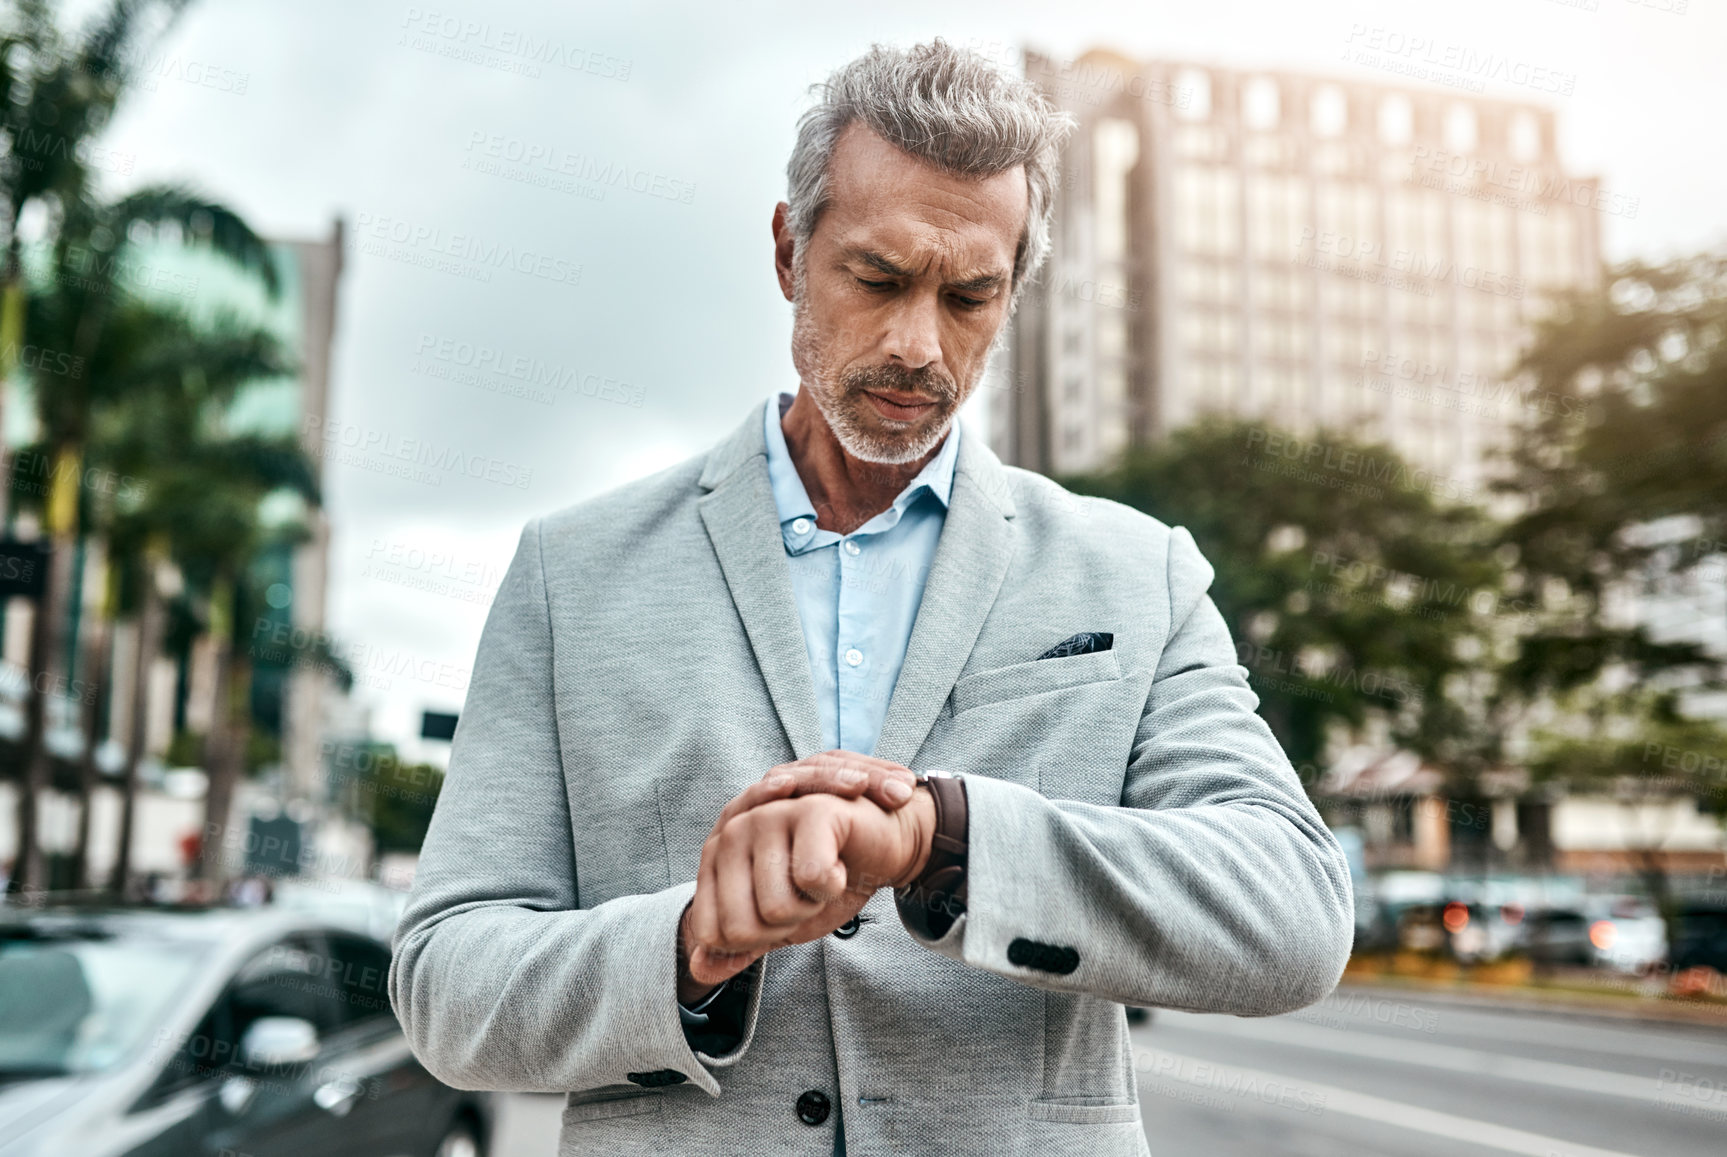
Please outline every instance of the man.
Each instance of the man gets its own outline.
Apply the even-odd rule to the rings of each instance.
[[[457,1087],[565,1093],[563,1154],[1021,1153],[1146,1154],[1124,1004],[1267,1016],[1319,1000],[1339,979],[1353,930],[1347,865],[1263,721],[1208,588],[1213,573],[1185,531],[1004,465],[956,422],[1025,283],[1044,259],[1060,141],[1071,125],[1025,83],[939,41],[903,52],[878,47],[835,74],[803,121],[773,228],[777,277],[793,308],[797,395],[776,395],[708,454],[527,524],[485,626],[448,773],[396,944],[390,992],[415,1052],[435,1075]]]

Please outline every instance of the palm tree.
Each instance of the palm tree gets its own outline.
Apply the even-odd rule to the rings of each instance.
[[[83,486],[84,471],[117,451],[90,454],[92,438],[135,444],[138,432],[148,430],[159,448],[185,441],[152,419],[171,412],[191,422],[207,420],[198,407],[224,406],[246,380],[289,373],[293,368],[274,336],[224,315],[202,327],[177,310],[141,299],[110,280],[58,281],[30,300],[30,323],[42,346],[63,352],[64,358],[38,359],[33,378],[41,440],[13,457],[13,488],[20,498],[42,508],[53,542],[47,582],[33,617],[30,666],[34,677],[26,711],[25,786],[19,801],[21,887],[41,876],[35,829],[35,795],[49,779],[44,687],[62,656],[59,634],[71,584],[73,550],[87,527],[102,535],[111,529],[117,503],[137,500],[118,487]],[[84,235],[95,241],[123,235],[121,221],[205,217],[226,222],[226,247],[238,263],[260,268],[267,292],[277,285],[273,267],[262,261],[263,244],[228,214],[185,192],[151,189],[73,218],[57,244],[65,248]],[[153,459],[134,454],[127,470],[105,470],[98,478],[143,478]],[[197,397],[191,408],[173,405],[175,394],[189,390]]]
[[[0,419],[4,411],[4,388],[25,340],[25,284],[20,227],[27,209],[39,205],[50,210],[88,198],[91,179],[85,145],[108,124],[131,79],[131,66],[143,48],[171,27],[190,0],[112,0],[78,35],[68,38],[59,26],[53,6],[40,0],[10,0],[0,31],[0,132],[9,147],[0,162],[0,227],[5,233],[5,256],[0,268]]]
[[[295,368],[275,336],[222,315],[201,327],[180,312],[133,301],[116,320],[101,371],[111,385],[101,404],[93,407],[87,460],[116,485],[85,489],[85,526],[105,540],[116,586],[112,614],[131,613],[137,623],[122,800],[120,843],[109,888],[122,892],[130,871],[138,766],[144,750],[150,664],[160,650],[166,619],[160,581],[168,565],[202,546],[191,525],[198,511],[250,500],[282,476],[303,493],[317,495],[300,480],[311,476],[309,465],[261,468],[244,463],[252,438],[235,439],[221,429],[220,416],[245,382],[289,373]],[[242,463],[225,475],[209,464],[216,454]],[[187,486],[186,475],[195,465],[204,468],[196,486]],[[107,684],[105,662],[90,677],[101,685]],[[271,455],[279,457],[288,448],[267,439]],[[86,751],[94,746],[95,730],[86,729]],[[243,499],[230,496],[235,486],[246,491]],[[111,635],[111,623],[97,628]]]
[[[205,805],[209,822],[224,826],[245,758],[249,713],[250,665],[245,636],[232,629],[262,603],[249,581],[249,564],[262,546],[274,541],[296,541],[305,531],[296,524],[267,528],[259,518],[263,498],[284,488],[309,505],[321,500],[315,470],[293,434],[265,435],[229,430],[223,419],[230,401],[245,382],[289,373],[293,368],[274,338],[227,318],[201,328],[182,317],[152,328],[136,360],[154,386],[130,391],[101,412],[90,456],[109,474],[139,480],[131,502],[116,507],[109,535],[113,553],[127,571],[123,587],[138,613],[141,640],[133,684],[132,725],[123,790],[122,843],[111,887],[123,888],[130,863],[130,816],[143,737],[147,663],[159,647],[166,615],[155,576],[170,558],[184,577],[188,601],[217,642],[216,708],[204,755],[211,782]],[[204,872],[215,871],[215,857],[204,857]]]
[[[0,425],[4,415],[4,387],[31,327],[21,227],[28,207],[45,209],[54,257],[48,280],[82,307],[60,311],[61,320],[77,319],[50,347],[73,357],[89,357],[103,340],[104,316],[118,294],[115,259],[136,224],[176,223],[186,234],[260,271],[273,293],[275,284],[266,246],[234,214],[175,187],[151,189],[106,206],[95,200],[86,146],[105,125],[125,91],[139,48],[171,26],[190,0],[113,0],[73,38],[61,32],[51,5],[39,0],[12,0],[0,33],[0,131],[9,147],[0,162],[0,227],[5,231],[5,257],[0,269]],[[33,614],[23,782],[18,806],[19,848],[9,889],[18,892],[42,881],[35,804],[48,772],[41,687],[58,650],[58,619],[71,578],[68,549],[77,537],[78,489],[82,422],[90,404],[82,389],[38,380],[38,403],[44,417],[65,419],[64,424],[44,423],[51,435],[46,459],[54,479],[45,512],[54,544],[46,589]],[[75,251],[95,256],[75,277],[65,276]]]
[[[270,437],[252,435],[203,437],[184,446],[178,465],[152,485],[152,502],[159,494],[176,560],[185,576],[190,595],[203,609],[206,628],[215,645],[215,706],[203,757],[210,779],[206,800],[206,831],[226,832],[236,787],[245,768],[250,732],[250,697],[253,656],[249,633],[236,627],[256,619],[263,595],[250,578],[250,563],[267,544],[303,542],[308,533],[300,522],[268,527],[260,519],[260,504],[269,493],[288,488],[310,506],[321,499],[314,470],[293,434]],[[200,874],[210,879],[220,872],[221,858],[207,848],[200,859]]]

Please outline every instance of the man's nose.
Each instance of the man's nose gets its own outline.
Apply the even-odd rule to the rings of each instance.
[[[933,296],[914,295],[900,305],[889,324],[884,353],[895,362],[911,369],[920,369],[940,360],[941,352],[936,302]]]

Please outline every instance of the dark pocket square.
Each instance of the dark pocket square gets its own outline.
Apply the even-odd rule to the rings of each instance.
[[[1084,654],[1112,649],[1113,634],[1109,632],[1080,632],[1066,639],[1039,655],[1037,659],[1053,658]]]

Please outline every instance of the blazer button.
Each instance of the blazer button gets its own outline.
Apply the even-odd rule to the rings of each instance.
[[[810,1126],[819,1126],[828,1118],[830,1111],[830,1103],[828,1097],[820,1090],[808,1090],[800,1095],[796,1103],[797,1115],[802,1122]]]
[[[628,1080],[643,1087],[656,1088],[684,1083],[687,1079],[686,1075],[678,1070],[666,1069],[647,1072],[633,1072],[625,1074]]]
[[[851,938],[857,934],[861,926],[861,922],[858,916],[854,915],[843,924],[834,930],[833,935],[842,940]]]

